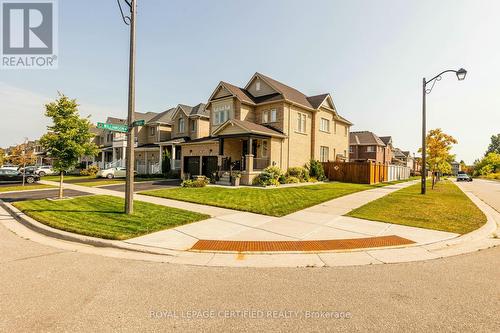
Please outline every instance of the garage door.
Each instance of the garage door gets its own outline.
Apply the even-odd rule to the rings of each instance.
[[[200,159],[198,156],[194,157],[189,156],[191,157],[185,157],[184,160],[184,172],[185,174],[189,174],[190,176],[199,175],[200,173]]]

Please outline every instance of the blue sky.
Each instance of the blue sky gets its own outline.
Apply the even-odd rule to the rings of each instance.
[[[181,1],[139,0],[137,39],[137,110],[159,112],[179,103],[194,104],[206,101],[220,80],[243,86],[255,71],[261,72],[300,90],[306,94],[331,93],[340,114],[355,123],[353,130],[370,130],[380,135],[392,135],[396,146],[416,152],[420,142],[421,106],[421,83],[423,75],[430,78],[444,69],[465,67],[469,72],[466,80],[459,83],[453,75],[443,77],[428,98],[428,128],[440,127],[457,138],[459,143],[454,150],[458,158],[470,163],[482,155],[492,134],[500,132],[500,67],[499,22],[496,17],[500,11],[500,1],[292,1],[241,1]],[[127,101],[128,30],[121,20],[115,0],[63,1],[59,0],[59,70],[0,71],[1,147],[21,142],[25,136],[32,138],[43,133],[47,122],[43,116],[43,102],[56,97],[58,90],[79,100],[82,114],[92,114],[93,121],[102,121],[109,115],[125,117]]]

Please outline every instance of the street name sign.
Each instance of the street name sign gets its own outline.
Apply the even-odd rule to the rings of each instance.
[[[113,131],[127,133],[128,131],[128,126],[126,125],[114,124],[97,122],[97,128]]]
[[[144,126],[145,124],[145,120],[137,120],[132,123],[132,127]]]

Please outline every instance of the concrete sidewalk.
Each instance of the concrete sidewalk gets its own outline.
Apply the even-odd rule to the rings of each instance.
[[[473,194],[466,191],[466,195],[485,213],[488,219],[486,225],[475,231],[459,237],[455,234],[354,219],[335,215],[341,213],[341,207],[336,205],[350,205],[348,209],[355,208],[364,202],[412,184],[399,184],[390,188],[380,188],[351,195],[333,200],[287,216],[283,218],[276,218],[254,214],[238,212],[227,214],[201,222],[132,239],[125,242],[96,239],[87,240],[99,242],[98,247],[71,242],[46,236],[27,228],[16,220],[0,207],[0,223],[21,237],[59,248],[113,257],[162,262],[209,266],[250,267],[305,267],[344,266],[404,262],[434,259],[466,253],[499,245],[500,240],[493,236],[500,223],[500,214]],[[327,234],[330,239],[345,238],[367,237],[367,235],[389,235],[391,234],[414,240],[417,244],[394,248],[377,248],[343,251],[288,253],[279,252],[269,253],[218,253],[184,251],[199,238],[233,239],[254,237],[271,240],[284,239],[292,240],[301,239],[324,239]],[[335,213],[317,212],[315,209],[335,208]],[[97,194],[105,194],[98,189],[94,189]],[[72,233],[70,237],[84,237]],[[51,232],[62,232],[52,229]],[[52,228],[39,224],[44,228]]]

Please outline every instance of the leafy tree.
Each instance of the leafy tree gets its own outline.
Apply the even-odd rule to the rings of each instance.
[[[11,153],[8,159],[11,164],[19,166],[29,165],[33,165],[36,161],[36,157],[34,156],[33,149],[29,148],[27,144],[20,144],[13,148]]]
[[[162,161],[162,173],[163,175],[167,175],[170,171],[171,167],[171,156],[167,149],[163,152]]]
[[[475,175],[479,175],[482,176],[487,175],[493,173],[500,172],[500,153],[491,152],[493,153],[488,153],[485,157],[480,160],[477,160],[474,165],[474,171]]]
[[[0,166],[4,166],[3,165],[5,161],[5,152],[4,150],[0,148]]]
[[[500,154],[500,132],[499,134],[491,136],[491,142],[485,154],[485,156],[489,154],[490,153],[495,153]]]
[[[90,140],[94,137],[90,130],[91,124],[88,118],[80,118],[78,110],[78,105],[75,99],[70,99],[63,94],[59,94],[59,98],[55,101],[45,105],[45,116],[52,118],[53,124],[48,127],[48,132],[39,140],[42,146],[53,160],[53,168],[60,173],[60,179],[59,198],[63,198],[63,178],[64,173],[76,165],[80,156],[94,156],[98,154],[97,146]]]
[[[437,129],[430,130],[427,136],[427,146],[426,148],[427,158],[426,162],[429,169],[432,173],[432,188],[433,190],[436,182],[436,175],[439,173],[451,173],[451,162],[454,160],[455,156],[450,153],[453,144],[458,144],[457,140],[452,136],[445,133],[439,128]]]

